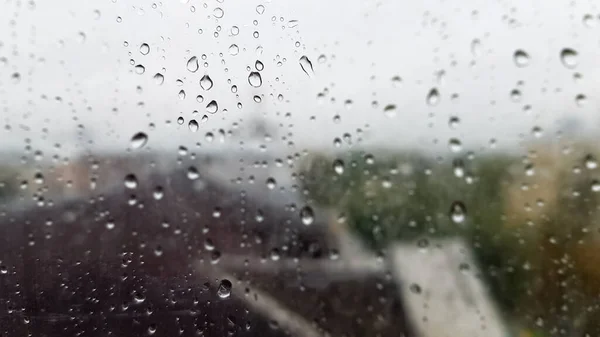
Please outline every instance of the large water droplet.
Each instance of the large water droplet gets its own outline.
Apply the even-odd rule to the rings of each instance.
[[[303,224],[307,226],[313,224],[314,220],[314,213],[313,209],[309,206],[304,206],[300,211],[300,217]]]
[[[312,77],[314,73],[312,63],[308,58],[308,57],[304,55],[299,60],[300,65],[303,71],[310,77]]]
[[[193,73],[194,73],[199,69],[199,65],[198,60],[196,56],[192,56],[187,62],[187,70]]]
[[[515,63],[518,67],[524,67],[528,65],[530,60],[529,56],[525,51],[521,50],[516,50],[513,56],[513,59]]]
[[[561,50],[560,56],[562,64],[566,67],[570,69],[574,68],[577,66],[578,62],[578,53],[574,50],[570,48],[565,48]]]
[[[231,294],[232,288],[232,284],[229,280],[225,279],[223,279],[220,283],[220,284],[217,291],[218,296],[223,299],[229,298]]]
[[[460,201],[456,201],[454,202],[453,202],[450,208],[450,217],[453,222],[457,224],[463,223],[465,221],[466,215],[466,209],[465,205],[461,202]]]
[[[262,84],[262,80],[261,76],[259,72],[253,72],[255,71],[249,73],[248,80],[249,84],[254,87],[260,87]]]
[[[147,142],[148,138],[147,134],[142,132],[138,132],[131,138],[130,145],[133,149],[138,149],[144,146]]]
[[[207,112],[208,112],[212,114],[216,113],[218,110],[218,105],[216,101],[214,100],[213,100],[209,102],[206,107]]]
[[[260,15],[262,15],[264,13],[265,9],[266,8],[262,5],[258,5],[256,8],[256,12]]]
[[[145,67],[143,65],[139,64],[134,67],[136,74],[142,75],[145,71]]]
[[[200,82],[199,82],[202,89],[207,91],[211,89],[213,86],[213,82],[209,75],[204,75],[200,80]]]

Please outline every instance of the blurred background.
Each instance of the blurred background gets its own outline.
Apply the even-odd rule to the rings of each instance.
[[[600,7],[592,1],[421,1],[287,1],[182,0],[169,2],[106,0],[96,2],[0,0],[0,263],[0,336],[424,336],[592,336],[600,333],[600,193],[598,91]]]

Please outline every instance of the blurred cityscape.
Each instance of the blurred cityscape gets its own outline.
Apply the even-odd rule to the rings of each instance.
[[[94,153],[73,158],[19,158],[7,153],[1,167],[0,260],[0,324],[2,335],[64,336],[220,335],[365,336],[446,336],[459,334],[475,336],[589,336],[600,330],[600,268],[593,257],[599,254],[600,175],[593,141],[561,138],[532,141],[525,156],[499,151],[479,155],[456,146],[450,159],[416,151],[362,150],[334,153],[307,152],[279,157],[277,151],[230,150],[218,153],[180,147],[175,154],[155,152]]]

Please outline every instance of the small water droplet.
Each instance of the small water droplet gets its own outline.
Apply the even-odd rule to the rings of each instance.
[[[195,180],[199,178],[200,176],[198,171],[196,167],[194,166],[190,166],[189,168],[188,166],[187,175],[188,179],[193,180]]]
[[[266,181],[267,188],[272,190],[273,189],[275,188],[277,184],[275,179],[271,177],[269,177]]]
[[[129,174],[125,176],[124,182],[124,186],[129,189],[133,189],[137,188],[138,184],[136,176],[133,174]]]
[[[145,67],[143,65],[139,64],[134,67],[136,74],[142,75],[145,71]]]
[[[199,69],[199,65],[198,60],[196,56],[192,56],[187,62],[187,70],[193,73],[194,73]]]
[[[150,52],[150,48],[148,44],[146,43],[144,43],[140,45],[140,49],[139,50],[142,55],[146,55]]]
[[[339,175],[343,174],[344,172],[344,168],[345,164],[344,163],[341,159],[336,159],[335,161],[334,159],[333,166],[334,172]]]
[[[590,170],[595,169],[598,167],[598,163],[594,156],[593,156],[590,154],[585,157],[585,167]]]
[[[302,69],[309,77],[312,77],[314,73],[312,63],[308,58],[308,57],[304,55],[305,56],[300,57],[299,62]]]
[[[188,123],[188,127],[190,131],[195,132],[197,132],[199,128],[199,124],[198,123],[195,119],[191,119]]]
[[[164,82],[164,76],[160,73],[156,73],[153,78],[154,78],[155,83],[158,85],[162,85]]]
[[[451,116],[448,123],[450,128],[452,129],[456,129],[459,125],[460,124],[460,120],[459,117],[455,116]]]
[[[586,95],[582,94],[577,94],[575,98],[575,103],[576,101],[577,106],[581,107],[585,105],[587,101],[587,99]]]
[[[186,98],[186,94],[184,90],[183,89],[179,91],[178,96],[180,100],[184,100]]]
[[[224,12],[222,8],[218,7],[214,9],[213,12],[214,17],[218,18],[222,18],[224,16]]]
[[[593,180],[591,186],[591,190],[594,192],[600,192],[600,181],[596,180]]]
[[[202,89],[206,91],[210,90],[213,86],[213,82],[209,75],[204,75],[200,80],[199,82]]]
[[[397,108],[395,104],[389,104],[384,107],[384,113],[387,117],[392,118],[396,116],[396,110]]]
[[[514,52],[513,59],[517,67],[525,67],[529,64],[530,60],[530,59],[529,55],[524,51],[522,50],[518,50]]]
[[[459,224],[464,222],[466,217],[466,209],[465,205],[461,202],[460,201],[456,201],[454,202],[453,202],[450,208],[450,215],[451,219],[454,223]]]
[[[147,143],[148,139],[148,135],[142,132],[138,132],[131,138],[130,145],[133,149],[137,149],[141,148]]]
[[[298,20],[291,20],[289,21],[288,22],[288,28],[293,28],[297,26],[298,24]]]
[[[239,47],[235,44],[231,44],[229,48],[229,51],[230,55],[234,56],[238,54],[239,52]]]
[[[560,58],[563,65],[567,68],[572,69],[576,67],[578,63],[578,53],[574,50],[570,48],[565,48],[561,50],[560,54]]]
[[[209,102],[206,107],[207,112],[208,112],[212,114],[216,113],[218,110],[218,105],[216,101],[214,100],[213,100]]]
[[[158,186],[154,189],[153,194],[153,198],[156,200],[160,200],[162,199],[164,195],[164,191],[162,187],[160,186]]]
[[[264,65],[260,60],[256,60],[255,63],[255,69],[259,71],[265,70],[264,69]]]
[[[439,103],[440,99],[440,95],[438,89],[436,88],[432,88],[428,93],[426,99],[427,104],[431,106],[435,106]]]
[[[460,152],[462,148],[462,145],[459,139],[455,138],[451,138],[449,141],[449,146],[450,150],[454,153]]]
[[[217,291],[218,296],[222,299],[225,299],[230,297],[232,289],[232,283],[228,280],[227,279],[223,279],[220,283],[220,284]]]
[[[313,209],[309,206],[304,206],[300,211],[300,217],[303,224],[307,226],[313,224],[314,220],[314,213]]]
[[[261,76],[259,72],[250,72],[248,79],[249,84],[253,87],[260,87],[262,84],[262,80]]]
[[[266,8],[262,5],[258,5],[257,7],[256,5],[256,12],[260,15],[262,15],[264,13],[265,9]]]
[[[480,56],[482,52],[481,51],[481,41],[478,39],[473,39],[471,43],[471,51],[474,58],[476,58]]]

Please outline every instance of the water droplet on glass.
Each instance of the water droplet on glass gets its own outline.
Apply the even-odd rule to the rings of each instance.
[[[342,160],[338,159],[335,159],[333,163],[333,168],[335,173],[340,175],[344,173],[344,163]]]
[[[474,39],[471,43],[471,51],[474,58],[476,58],[480,56],[481,54],[481,41],[478,39]]]
[[[199,124],[198,123],[195,119],[191,119],[188,124],[188,126],[189,130],[193,132],[197,132],[199,128]]]
[[[463,223],[465,221],[466,215],[466,209],[465,205],[461,202],[460,201],[456,201],[454,202],[453,202],[450,208],[450,217],[453,222],[457,224]]]
[[[146,55],[150,52],[150,48],[148,44],[146,43],[144,43],[140,45],[140,49],[139,50],[142,55]]]
[[[220,283],[220,284],[217,291],[218,296],[223,299],[229,298],[231,294],[232,288],[232,284],[229,280],[225,279],[223,279]]]
[[[192,56],[187,62],[187,70],[193,73],[194,73],[199,69],[199,65],[198,60],[196,56]]]
[[[265,9],[266,8],[262,5],[258,5],[256,8],[256,12],[260,15],[262,15],[264,13]]]
[[[516,50],[513,56],[513,59],[517,67],[525,67],[529,64],[530,60],[529,56],[525,51],[521,50]]]
[[[200,82],[199,82],[202,89],[206,91],[210,90],[213,86],[213,82],[209,75],[204,75],[200,80]]]
[[[437,88],[432,88],[428,93],[426,99],[427,104],[431,106],[434,106],[438,104],[440,100],[440,96],[439,92]]]
[[[153,78],[154,78],[155,83],[158,85],[162,85],[164,82],[164,76],[162,74],[158,73],[156,73]]]
[[[255,66],[256,70],[261,71],[264,69],[264,65],[260,60],[256,60],[255,62]]]
[[[124,186],[129,189],[136,189],[138,184],[136,176],[133,174],[129,174],[125,176],[124,182]]]
[[[314,214],[313,209],[309,206],[304,206],[300,211],[300,217],[303,224],[307,226],[313,224],[314,220]]]
[[[586,27],[591,28],[595,26],[595,20],[592,14],[585,14],[583,17],[583,23]]]
[[[575,103],[576,101],[577,106],[581,107],[585,105],[587,100],[587,99],[586,95],[582,94],[577,94],[575,98]]]
[[[449,145],[450,150],[455,153],[460,152],[462,148],[462,145],[459,139],[455,138],[451,138],[448,143]]]
[[[186,94],[184,90],[183,89],[179,91],[178,96],[180,100],[184,100],[186,98]]]
[[[314,74],[313,67],[311,62],[308,58],[307,56],[302,56],[299,60],[300,65],[303,71],[310,77]]]
[[[209,102],[206,107],[207,112],[208,112],[212,114],[216,113],[218,110],[218,105],[216,101],[214,100],[213,100]]]
[[[262,84],[262,80],[261,76],[259,72],[251,72],[248,77],[248,81],[251,86],[256,87],[260,87]]]
[[[131,138],[130,145],[133,149],[138,149],[142,147],[147,143],[148,139],[148,135],[142,132],[138,132]]]
[[[392,118],[396,116],[396,105],[394,104],[389,104],[384,107],[384,113],[387,117]]]
[[[224,12],[222,8],[218,7],[214,9],[213,12],[214,17],[218,18],[222,18],[224,16]]]
[[[199,178],[199,173],[196,167],[194,166],[190,166],[189,168],[188,166],[187,175],[188,179],[193,180],[195,180]]]
[[[239,52],[239,48],[236,44],[232,44],[231,46],[230,44],[229,51],[230,55],[234,56],[238,54]]]
[[[269,177],[266,181],[267,188],[272,190],[273,189],[277,186],[275,178]]]
[[[587,155],[585,158],[585,167],[590,170],[595,169],[598,167],[598,163],[594,156],[590,155]]]
[[[164,195],[164,191],[162,187],[160,186],[158,186],[154,189],[153,194],[153,198],[156,200],[160,200],[162,199]]]
[[[293,28],[297,26],[298,24],[298,20],[291,20],[289,21],[288,22],[288,28]]]
[[[561,50],[560,54],[560,58],[563,65],[568,68],[571,69],[576,67],[578,63],[578,53],[574,50],[570,48],[565,48]]]
[[[136,74],[142,75],[145,71],[145,67],[143,65],[139,64],[134,67]]]
[[[600,192],[600,181],[596,180],[593,180],[591,186],[591,190],[594,192]]]
[[[460,120],[459,117],[455,116],[451,116],[448,123],[449,123],[449,127],[452,129],[456,129],[459,125],[460,124]]]

